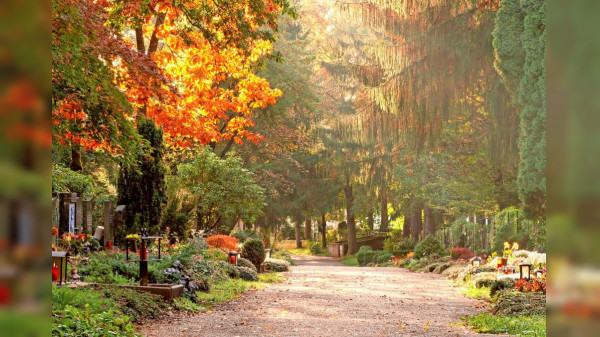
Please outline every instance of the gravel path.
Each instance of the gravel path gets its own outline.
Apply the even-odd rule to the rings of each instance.
[[[238,299],[213,308],[212,312],[186,316],[171,316],[146,326],[142,332],[146,336],[346,336],[499,336],[477,334],[455,323],[461,322],[460,317],[477,313],[486,310],[482,302],[466,298],[448,281],[435,274],[414,273],[398,268],[348,267],[329,257],[307,257],[293,256],[297,263],[287,275],[285,281],[262,290],[248,292]]]

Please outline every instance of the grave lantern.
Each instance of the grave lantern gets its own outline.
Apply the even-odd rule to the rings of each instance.
[[[267,259],[271,257],[271,249],[267,248],[263,251],[265,251],[265,258]]]
[[[480,266],[482,259],[478,256],[476,256],[472,258],[471,261],[472,266]]]
[[[229,259],[229,263],[233,265],[237,265],[237,262],[239,253],[235,251],[230,251],[228,254]]]
[[[56,282],[60,285],[66,282],[68,252],[64,251],[52,251],[52,282]]]
[[[537,278],[542,278],[543,276],[543,270],[541,269],[536,269],[535,271],[534,269],[534,274],[536,277]]]
[[[162,261],[161,254],[161,244],[162,236],[149,236],[147,229],[143,228],[140,231],[139,235],[128,235],[125,240],[126,246],[126,253],[125,260],[128,262],[139,262],[140,270],[140,286],[148,286],[148,261]],[[139,239],[140,246],[139,249],[139,259],[129,259],[129,242],[131,241],[135,245],[137,239]],[[149,258],[147,247],[147,242],[151,243],[157,241],[158,251],[158,256],[155,258]]]
[[[529,263],[523,263],[519,265],[520,277],[520,279],[524,279],[531,280],[531,266],[533,266]]]

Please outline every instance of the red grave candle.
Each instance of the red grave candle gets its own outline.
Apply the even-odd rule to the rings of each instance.
[[[58,281],[59,276],[59,272],[58,267],[54,264],[52,267],[52,281],[54,282]]]

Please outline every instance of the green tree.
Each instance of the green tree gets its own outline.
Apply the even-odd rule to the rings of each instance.
[[[231,156],[221,159],[207,147],[199,151],[191,162],[179,165],[176,174],[169,177],[169,195],[179,196],[182,200],[188,200],[195,205],[196,227],[210,232],[218,230],[228,234],[239,219],[249,223],[253,222],[262,212],[264,206],[265,190],[254,181],[253,175],[249,170],[242,167],[242,161],[237,157]],[[221,224],[226,220],[230,220],[229,223]]]
[[[129,230],[137,231],[141,228],[148,228],[152,233],[158,231],[163,206],[166,201],[165,190],[165,168],[163,164],[163,135],[161,130],[150,120],[143,117],[138,120],[137,130],[144,141],[143,153],[137,157],[137,163],[122,165],[118,182],[118,195],[117,202],[126,206],[126,223]]]
[[[498,11],[493,34],[497,68],[508,88],[513,95],[515,103],[521,108],[520,114],[519,153],[519,165],[517,181],[519,196],[524,206],[525,212],[531,217],[538,219],[542,217],[545,211],[546,199],[546,135],[545,131],[546,109],[546,60],[545,56],[546,36],[546,14],[544,1],[530,0],[505,0]]]

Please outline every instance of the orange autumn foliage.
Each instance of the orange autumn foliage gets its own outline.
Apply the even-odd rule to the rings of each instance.
[[[270,87],[269,81],[254,74],[261,59],[272,53],[272,42],[262,35],[260,27],[268,26],[276,29],[278,16],[283,10],[278,0],[262,0],[264,6],[257,6],[256,1],[240,0],[221,2],[154,0],[104,0],[91,3],[81,0],[57,0],[67,6],[86,8],[84,20],[93,17],[85,24],[86,34],[93,41],[88,52],[97,55],[113,73],[115,86],[124,94],[132,110],[118,112],[125,120],[135,122],[138,115],[145,115],[162,128],[166,143],[176,149],[227,141],[240,144],[247,140],[256,143],[265,138],[252,130],[256,113],[270,105],[274,105],[283,92]],[[63,145],[82,145],[87,150],[98,149],[114,153],[124,151],[117,138],[102,135],[104,131],[114,129],[85,125],[91,122],[85,104],[85,95],[67,96],[53,102],[53,123],[58,131],[52,134]],[[194,13],[212,13],[206,17],[194,17]],[[60,79],[61,74],[53,70],[53,79]],[[235,14],[240,11],[247,13],[242,19]],[[92,38],[97,30],[99,38]],[[55,35],[57,42],[61,35]]]
[[[226,251],[230,251],[237,250],[237,246],[238,240],[237,238],[225,235],[213,235],[206,238],[206,241],[209,246],[214,248],[218,248]]]
[[[118,78],[122,79],[121,87],[126,93],[131,104],[162,127],[166,141],[175,147],[187,147],[230,140],[240,143],[245,139],[257,143],[262,136],[249,130],[255,125],[251,114],[274,103],[282,94],[280,90],[272,89],[266,79],[257,76],[254,72],[260,59],[273,51],[271,42],[252,38],[242,47],[229,42],[230,37],[240,34],[235,24],[221,25],[219,21],[228,19],[215,16],[208,22],[204,22],[205,32],[198,29],[187,30],[182,35],[181,26],[186,20],[190,11],[213,7],[218,3],[186,1],[179,4],[169,1],[154,1],[150,3],[151,12],[145,11],[135,5],[144,6],[145,2],[132,1],[123,13],[129,15],[129,25],[133,27],[136,21],[142,22],[141,32],[144,41],[150,41],[148,48],[138,42],[137,49],[147,53],[169,81],[170,87],[163,85],[160,91],[150,90],[144,86],[130,81],[127,73],[118,73],[123,68],[117,68]],[[245,7],[245,1],[232,1],[227,5],[238,4],[240,9]],[[153,49],[157,44],[152,45],[152,38],[162,43],[162,47]],[[259,28],[255,24],[252,29]]]

